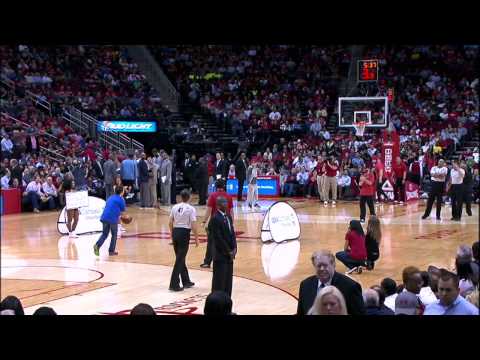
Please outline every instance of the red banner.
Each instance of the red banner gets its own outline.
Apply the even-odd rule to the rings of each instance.
[[[398,134],[394,131],[388,132],[386,129],[383,134],[383,140],[382,149],[381,153],[384,166],[384,177],[391,179],[393,174],[392,166],[394,161],[396,157],[400,155],[400,143]]]
[[[419,185],[409,181],[406,181],[405,186],[405,199],[406,201],[417,200],[420,198],[419,191]]]

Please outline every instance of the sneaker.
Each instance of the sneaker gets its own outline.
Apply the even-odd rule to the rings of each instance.
[[[398,201],[396,200],[395,199],[393,203],[395,204],[398,204]]]
[[[362,266],[358,266],[360,267],[357,267],[356,272],[357,274],[361,274],[363,270]]]
[[[254,207],[256,208],[260,208],[262,207],[258,204],[255,204]]]
[[[428,218],[428,216],[427,215],[423,215],[422,218],[424,220]]]
[[[114,251],[113,252],[109,252],[109,256],[117,256],[118,254],[118,252]]]
[[[99,256],[99,249],[97,245],[95,243],[94,248],[94,254],[97,256]]]
[[[400,201],[399,204],[402,205],[405,203],[402,201]]]
[[[202,268],[210,268],[210,264],[209,264],[204,263],[199,266]]]
[[[441,217],[436,217],[436,220],[440,221],[441,219]]]
[[[35,208],[33,210],[34,213],[39,213],[40,212],[39,209]]]
[[[365,219],[360,219],[360,223],[365,223]]]
[[[324,201],[324,206],[328,206],[328,201]]]
[[[348,270],[345,274],[349,275],[350,274],[354,272],[357,272],[358,267],[354,267],[354,268]]]
[[[332,201],[332,206],[335,206],[336,205],[336,201]]]

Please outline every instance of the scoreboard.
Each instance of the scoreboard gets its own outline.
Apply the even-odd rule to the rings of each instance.
[[[378,60],[358,60],[357,78],[358,82],[369,82],[378,81]]]

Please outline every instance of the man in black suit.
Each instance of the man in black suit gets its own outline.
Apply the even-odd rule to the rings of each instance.
[[[233,263],[237,250],[237,246],[232,217],[226,213],[227,205],[227,200],[224,196],[219,196],[216,201],[217,211],[209,222],[208,227],[208,231],[212,238],[213,244],[213,268],[212,291],[223,291],[231,297],[233,276]]]
[[[201,157],[199,160],[199,165],[196,171],[195,176],[195,180],[197,187],[199,195],[199,201],[198,205],[206,205],[207,198],[208,192],[208,184],[209,180],[208,175],[208,166],[207,161],[205,157]]]
[[[246,158],[245,152],[241,152],[240,157],[240,159],[236,162],[235,169],[235,174],[238,181],[238,186],[237,201],[242,201],[243,191],[243,187],[246,177],[246,173],[248,166],[248,164]]]
[[[215,180],[222,179],[220,178],[225,179],[226,177],[227,172],[228,172],[226,167],[227,165],[225,160],[224,160],[219,152],[216,153],[215,172]]]
[[[313,253],[312,258],[312,262],[316,270],[316,275],[309,277],[302,281],[300,285],[298,306],[297,309],[297,315],[306,315],[313,304],[318,292],[325,286],[330,285],[337,287],[344,297],[347,305],[347,311],[349,315],[363,315],[366,313],[360,284],[348,277],[335,271],[335,257],[329,250],[322,250]]]

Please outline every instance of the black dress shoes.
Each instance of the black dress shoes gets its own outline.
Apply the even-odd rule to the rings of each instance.
[[[182,287],[178,286],[176,287],[169,287],[169,290],[171,291],[180,292],[178,291],[182,291],[185,289]]]
[[[190,288],[194,286],[196,284],[192,282],[187,282],[189,283],[183,284],[184,288]]]

